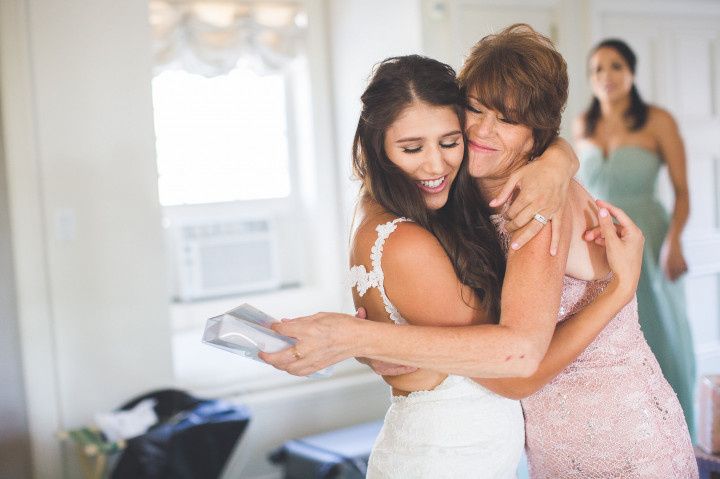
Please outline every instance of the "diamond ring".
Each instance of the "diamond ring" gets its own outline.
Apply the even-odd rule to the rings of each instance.
[[[544,225],[545,225],[548,223],[548,219],[539,213],[536,213],[533,217],[533,219]]]

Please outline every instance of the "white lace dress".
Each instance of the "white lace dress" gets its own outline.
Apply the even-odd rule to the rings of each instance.
[[[442,478],[463,479],[470,478],[505,479],[514,478],[524,445],[524,423],[520,403],[497,395],[468,378],[450,375],[433,390],[412,392],[407,396],[393,396],[382,427],[371,454],[366,478],[371,479],[438,479]],[[369,273],[363,265],[351,267],[351,283],[362,297],[370,287],[378,289],[391,320],[399,324],[406,323],[387,296],[384,287],[384,279],[381,263],[384,242],[405,218],[399,218],[376,227],[378,237],[371,251],[372,269]]]

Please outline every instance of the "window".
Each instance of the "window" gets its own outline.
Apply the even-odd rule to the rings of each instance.
[[[303,0],[209,2],[202,0],[150,0],[150,23],[153,31],[155,71],[152,87],[155,118],[159,195],[163,208],[171,286],[175,301],[169,303],[173,325],[173,351],[177,383],[191,387],[253,385],[259,388],[293,379],[251,363],[240,366],[223,352],[214,351],[199,342],[205,321],[246,301],[278,317],[292,317],[323,309],[342,310],[350,295],[343,284],[345,235],[340,234],[339,191],[335,186],[336,164],[331,137],[330,96],[326,93],[327,61],[322,4]],[[314,25],[314,32],[308,35],[308,25]]]
[[[294,233],[303,229],[300,163],[311,154],[298,123],[311,123],[312,112],[307,102],[310,92],[306,38],[308,21],[304,3],[256,1],[225,2],[150,0],[150,18],[154,42],[155,75],[152,82],[158,174],[159,199],[164,211],[174,299],[184,302],[304,285],[308,276],[303,267],[304,237]],[[254,225],[263,225],[261,234]]]
[[[306,53],[307,14],[304,3],[293,1],[273,1],[209,2],[201,0],[149,0],[149,17],[154,43],[155,76],[152,84],[158,161],[160,202],[164,206],[192,205],[286,198],[290,202],[293,164],[289,122],[296,117],[294,101],[288,96]]]
[[[152,84],[156,135],[160,202],[164,206],[278,198],[288,198],[291,189],[289,172],[286,89],[286,76],[282,73],[260,75],[242,64],[227,74],[210,78],[180,70],[167,70],[155,77]]]

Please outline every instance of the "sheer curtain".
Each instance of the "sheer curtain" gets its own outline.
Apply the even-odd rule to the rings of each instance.
[[[258,73],[270,73],[280,71],[304,49],[304,35],[307,25],[307,17],[301,5],[296,3],[264,1],[249,2],[210,0],[150,0],[150,21],[154,38],[155,75],[167,69],[179,69],[209,77],[224,75],[234,69],[240,60]]]

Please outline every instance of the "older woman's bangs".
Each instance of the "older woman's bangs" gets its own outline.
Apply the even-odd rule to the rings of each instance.
[[[529,106],[528,89],[518,81],[517,77],[513,75],[511,70],[503,66],[502,61],[493,61],[497,58],[487,58],[477,64],[463,81],[463,85],[466,95],[474,97],[485,107],[498,112],[506,119],[515,123],[526,123],[529,118],[528,112]]]
[[[557,136],[568,91],[567,67],[563,58],[555,49],[550,39],[540,34],[525,24],[515,24],[496,34],[484,37],[473,47],[459,75],[460,86],[467,95],[475,96],[481,104],[500,113],[505,119],[533,128],[534,145],[531,154],[532,158],[539,156]]]

